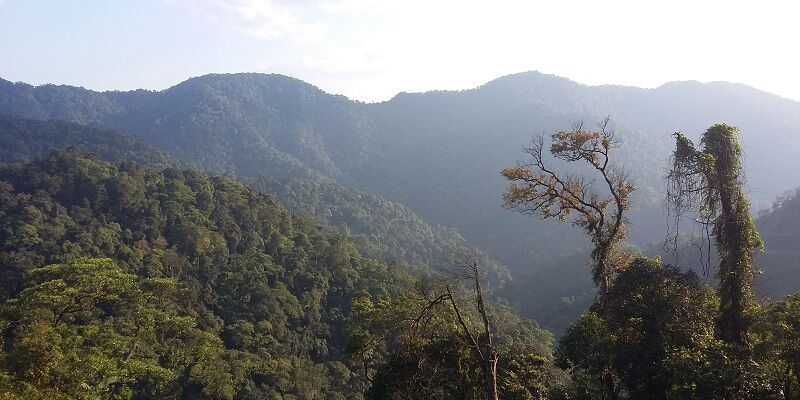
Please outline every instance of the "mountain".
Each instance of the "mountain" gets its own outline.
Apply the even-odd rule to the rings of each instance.
[[[163,91],[97,92],[75,87],[48,85],[38,86],[0,81],[0,113],[39,119],[61,119],[130,133],[181,160],[213,173],[253,179],[266,176],[278,180],[306,179],[333,183],[401,203],[430,225],[456,229],[468,242],[482,247],[490,257],[531,278],[519,283],[528,297],[520,303],[540,303],[542,293],[558,298],[587,297],[575,288],[553,293],[549,280],[537,279],[539,270],[555,277],[576,251],[587,254],[588,242],[573,228],[527,218],[499,208],[505,184],[498,172],[521,158],[521,148],[535,135],[569,127],[574,121],[585,121],[587,128],[608,115],[623,144],[613,162],[631,171],[639,187],[633,199],[631,242],[641,248],[664,240],[667,221],[663,205],[663,176],[673,144],[670,134],[680,129],[694,139],[709,125],[722,121],[739,127],[743,135],[749,189],[755,208],[762,208],[781,192],[800,183],[797,135],[800,131],[800,103],[737,84],[721,83],[675,82],[652,90],[617,86],[587,86],[551,75],[529,72],[502,77],[472,90],[400,94],[388,102],[366,104],[323,92],[312,85],[285,76],[257,74],[214,74],[191,79]],[[569,270],[580,270],[584,265],[569,265]]]
[[[124,161],[139,163],[145,165],[167,167],[176,167],[184,164],[176,160],[164,152],[153,147],[140,139],[105,129],[101,129],[71,122],[49,120],[45,121],[21,118],[16,116],[0,115],[0,162],[6,163],[30,161],[34,158],[44,158],[54,150],[75,147],[95,153],[106,160],[119,162]]]
[[[362,254],[392,264],[402,264],[424,274],[428,274],[442,268],[454,253],[470,247],[468,242],[455,230],[429,224],[403,205],[378,196],[362,192],[322,180],[303,179],[279,180],[263,177],[255,180],[245,180],[250,187],[262,192],[275,194],[289,210],[311,214],[324,226],[335,229],[356,244]],[[488,277],[487,281],[491,289],[501,289],[510,278],[506,267],[491,259],[478,249],[473,249]]]
[[[765,251],[757,256],[756,261],[759,267],[764,271],[757,281],[759,289],[768,289],[762,291],[772,298],[780,298],[798,292],[797,283],[800,279],[800,252],[796,244],[796,238],[800,237],[800,189],[796,189],[781,197],[772,208],[762,213],[756,221],[760,233],[765,243]]]
[[[84,398],[86,393],[122,394],[132,398],[196,398],[221,399],[280,398],[316,398],[359,399],[369,383],[360,372],[366,365],[347,354],[355,324],[352,305],[364,301],[387,304],[412,291],[421,281],[399,266],[391,266],[363,257],[343,235],[323,229],[311,216],[290,214],[274,196],[259,193],[232,179],[209,176],[198,171],[150,168],[133,163],[108,163],[73,148],[24,164],[0,165],[0,275],[0,319],[5,325],[0,380],[21,398]],[[507,312],[503,323],[525,330],[542,342],[529,342],[541,350],[550,348],[549,334]],[[373,355],[378,358],[392,348],[384,348]]]
[[[207,398],[211,399],[295,396],[310,398],[356,394],[366,386],[344,353],[349,337],[347,322],[351,297],[402,284],[403,272],[360,257],[349,242],[318,227],[313,219],[291,215],[273,197],[256,193],[237,182],[190,171],[148,169],[131,163],[118,165],[98,161],[75,150],[56,153],[34,163],[0,166],[0,259],[3,265],[2,299],[4,318],[15,299],[26,299],[29,293],[49,293],[48,287],[36,286],[55,269],[36,269],[55,262],[84,276],[59,278],[72,286],[58,292],[76,296],[73,304],[67,299],[63,321],[38,327],[35,323],[50,305],[59,306],[58,293],[51,293],[39,312],[29,317],[11,317],[21,325],[6,337],[7,357],[13,360],[35,352],[26,362],[3,364],[4,378],[26,381],[19,391],[37,387],[58,392],[23,393],[20,398],[77,398],[62,395],[101,387],[105,382],[135,376],[140,395],[158,397],[180,394],[180,398]],[[140,281],[143,289],[156,285],[152,296],[166,295],[162,309],[175,315],[160,315],[145,307],[141,329],[124,320],[129,288],[122,286],[106,295],[103,289],[118,279]],[[115,356],[115,348],[127,347],[141,333],[140,344],[131,350],[136,357]],[[41,347],[29,340],[38,337],[51,337],[54,345]],[[107,257],[111,260],[82,265],[84,257]],[[94,310],[81,296],[96,298],[98,310]],[[83,283],[96,293],[80,294]],[[82,369],[81,357],[89,357],[91,364]],[[147,325],[147,318],[154,318],[155,326]]]
[[[455,249],[469,247],[467,242],[455,231],[428,224],[404,206],[377,196],[342,187],[328,180],[317,178],[282,180],[266,177],[248,180],[249,186],[265,193],[276,194],[292,212],[309,212],[326,227],[336,228],[354,242],[363,254],[386,262],[403,264],[428,273],[443,263]],[[0,115],[0,163],[24,162],[48,156],[52,151],[74,147],[97,154],[103,160],[118,162],[129,162],[158,167],[188,167],[189,163],[179,161],[138,138],[107,129],[102,129],[76,123],[54,120],[45,121]],[[508,279],[505,267],[483,256],[482,260],[488,270],[492,271],[492,282],[499,284]]]
[[[161,92],[144,91],[100,93],[72,87],[48,85],[37,87],[0,81],[0,109],[3,113],[40,119],[47,118],[107,127],[138,136],[182,160],[190,160],[212,173],[240,176],[268,175],[273,177],[320,176],[336,177],[347,162],[357,163],[358,157],[352,156],[360,147],[360,107],[341,96],[331,96],[312,86],[295,79],[276,75],[241,74],[236,76],[210,75],[194,79]],[[341,166],[331,161],[335,157],[341,162]]]

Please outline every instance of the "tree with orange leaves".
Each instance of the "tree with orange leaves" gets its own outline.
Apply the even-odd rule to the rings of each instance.
[[[550,153],[557,159],[567,162],[586,162],[601,178],[601,190],[595,190],[596,181],[569,174],[559,174],[549,166],[545,159],[545,139],[541,136],[534,138],[531,146],[523,149],[530,158],[514,167],[506,168],[500,173],[511,182],[504,195],[504,207],[517,210],[526,215],[539,215],[542,219],[557,218],[563,222],[571,218],[572,224],[585,230],[595,247],[591,254],[590,264],[595,282],[598,286],[601,294],[606,292],[615,268],[625,264],[623,255],[616,250],[616,244],[626,238],[626,212],[630,207],[630,195],[636,189],[634,183],[625,171],[613,169],[609,164],[609,153],[620,145],[606,117],[596,130],[588,130],[578,123],[570,131],[559,131],[551,135]]]

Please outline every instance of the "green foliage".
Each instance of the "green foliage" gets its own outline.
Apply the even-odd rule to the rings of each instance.
[[[378,196],[343,187],[323,179],[294,179],[281,181],[262,177],[248,182],[249,186],[262,192],[275,194],[291,211],[311,213],[322,225],[335,228],[357,247],[360,253],[368,257],[379,259],[387,263],[399,263],[414,268],[422,273],[428,273],[448,260],[454,250],[468,246],[466,240],[455,230],[430,225],[405,206]],[[511,278],[506,268],[479,251],[480,263],[486,267],[488,278],[495,290],[499,290]]]
[[[772,387],[783,392],[784,398],[800,398],[800,294],[795,294],[782,301],[769,304],[763,308],[753,329],[753,333],[756,338],[756,344],[754,348],[755,357],[761,363],[766,378]]]
[[[182,164],[162,151],[158,150],[139,139],[117,133],[107,129],[100,129],[71,122],[57,121],[41,121],[12,116],[0,115],[0,162],[8,163],[15,162],[26,162],[36,158],[45,157],[55,150],[75,147],[98,154],[105,160],[121,162],[126,161],[135,162],[145,165],[167,167],[174,167]]]
[[[749,202],[743,188],[744,182],[741,160],[743,152],[738,129],[724,124],[715,124],[704,133],[701,143],[703,150],[696,150],[690,141],[682,134],[676,133],[676,149],[673,155],[673,166],[669,175],[670,189],[668,197],[678,219],[686,212],[696,210],[700,220],[711,226],[711,234],[714,238],[715,248],[720,260],[718,275],[720,283],[720,314],[717,320],[717,334],[724,342],[744,347],[748,345],[748,331],[751,325],[754,302],[752,283],[754,277],[753,252],[764,247],[751,215]]]
[[[7,366],[3,371],[10,392],[49,390],[43,397],[89,398],[88,389],[102,391],[114,381],[114,396],[121,398],[159,398],[163,397],[229,399],[274,398],[359,398],[367,385],[358,365],[344,353],[351,336],[351,302],[355,297],[402,289],[409,278],[404,270],[362,258],[350,242],[319,227],[311,217],[290,215],[272,196],[258,194],[241,184],[226,178],[212,178],[199,172],[149,169],[135,164],[108,164],[71,149],[28,164],[0,165],[0,260],[3,279],[0,295],[7,322]],[[62,391],[55,392],[51,382],[69,380]],[[137,347],[128,363],[123,361],[132,347]],[[108,257],[114,260],[89,260],[85,257]],[[22,380],[34,386],[27,388],[18,385]],[[36,374],[42,367],[52,372]]]
[[[707,398],[708,392],[702,393],[708,382],[701,380],[707,348],[713,344],[713,320],[716,303],[713,291],[703,285],[693,273],[683,273],[677,268],[661,264],[660,260],[639,258],[620,274],[608,291],[560,340],[556,355],[558,365],[573,371],[577,377],[568,391],[574,396],[581,392],[592,398],[603,398],[616,393],[625,393],[625,398],[640,399],[662,399]]]
[[[192,319],[178,316],[169,304],[175,300],[175,280],[153,278],[137,282],[136,276],[123,272],[111,259],[79,259],[71,262],[32,269],[28,272],[26,288],[0,307],[0,314],[5,322],[5,352],[1,364],[7,377],[0,385],[0,391],[26,398],[48,398],[91,399],[95,398],[126,399],[138,396],[156,396],[168,394],[178,384],[180,365],[186,362],[200,362],[195,354],[201,351],[203,333],[196,328]],[[169,348],[180,348],[186,356],[178,358],[169,353]]]
[[[369,399],[416,399],[420,398],[469,399],[486,398],[481,359],[465,336],[449,301],[441,294],[446,292],[440,284],[419,280],[412,291],[397,292],[381,296],[367,296],[356,299],[353,304],[355,327],[350,349],[355,358],[361,359],[372,383],[365,396]],[[497,379],[500,399],[542,399],[551,386],[562,377],[553,367],[550,354],[551,334],[539,328],[531,321],[521,319],[506,306],[495,304],[488,310],[499,358]],[[481,331],[480,317],[475,309],[459,307],[472,332]],[[459,297],[456,301],[466,305],[475,299]]]
[[[597,301],[560,339],[556,352],[556,365],[571,371],[571,382],[553,391],[554,399],[603,399],[607,398],[632,399],[775,399],[792,398],[799,389],[795,364],[797,340],[800,327],[796,296],[791,296],[785,301],[768,305],[754,312],[756,319],[752,335],[754,350],[751,360],[743,361],[737,348],[715,337],[715,324],[719,300],[715,292],[700,281],[696,275],[662,263],[657,259],[638,258],[617,277],[607,294]]]
[[[339,185],[377,195],[407,207],[430,225],[454,228],[471,244],[480,244],[489,257],[508,266],[513,275],[524,278],[510,301],[548,328],[562,328],[567,320],[573,320],[591,301],[593,286],[573,273],[585,267],[582,258],[563,258],[578,251],[584,254],[586,243],[577,231],[519,218],[498,208],[504,183],[495,171],[518,157],[519,144],[525,143],[533,132],[551,131],[576,121],[593,121],[605,115],[613,116],[625,145],[615,166],[629,169],[641,188],[631,197],[631,238],[638,247],[663,239],[663,167],[671,150],[662,145],[663,134],[677,125],[688,132],[705,128],[713,121],[724,120],[745,126],[756,136],[744,138],[755,153],[775,156],[753,158],[762,165],[748,170],[756,209],[787,188],[787,183],[800,179],[796,155],[800,142],[793,141],[800,123],[797,103],[745,87],[721,83],[701,84],[694,82],[675,83],[653,90],[617,87],[589,87],[553,76],[532,72],[502,77],[473,90],[454,92],[444,91],[416,94],[403,93],[384,103],[366,104],[331,95],[301,81],[284,76],[260,74],[217,74],[194,78],[163,91],[98,92],[61,85],[34,86],[0,80],[0,113],[45,120],[56,119],[107,128],[133,135],[187,163],[209,172],[237,177],[317,180],[321,176]],[[775,296],[800,290],[790,270],[785,275],[763,282],[763,293]],[[397,255],[425,259],[427,251],[405,248]],[[560,282],[554,287],[552,279],[531,278],[540,272],[554,276]],[[578,174],[586,171],[569,169],[562,172]]]
[[[646,399],[685,398],[699,395],[696,390],[705,382],[697,382],[699,365],[694,365],[694,360],[703,358],[703,350],[713,343],[713,324],[717,301],[712,290],[704,285],[693,272],[684,273],[675,267],[661,264],[659,259],[639,259],[633,261],[614,284],[613,291],[600,301],[597,308],[601,315],[606,316],[608,329],[613,335],[614,340],[611,364],[631,398]]]

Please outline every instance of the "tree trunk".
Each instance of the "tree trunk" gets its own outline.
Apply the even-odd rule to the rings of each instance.
[[[719,270],[720,290],[720,310],[717,325],[717,337],[723,341],[741,348],[746,348],[750,345],[747,335],[749,328],[747,310],[752,298],[751,286],[752,274],[750,260],[751,254],[748,237],[748,210],[742,210],[742,199],[738,189],[738,172],[731,167],[737,161],[732,158],[733,151],[731,143],[725,143],[722,149],[717,150],[716,158],[717,182],[721,212],[721,217],[716,230],[718,247],[722,250]]]
[[[473,259],[472,268],[476,294],[476,299],[478,310],[481,316],[484,327],[484,337],[486,344],[486,354],[484,360],[485,383],[487,400],[498,400],[497,379],[497,367],[499,356],[493,344],[493,339],[491,329],[491,324],[488,317],[483,296],[480,275],[477,264]]]
[[[489,349],[489,353],[486,358],[484,363],[485,365],[484,370],[485,374],[486,392],[487,400],[498,400],[497,377],[498,354],[493,347]]]

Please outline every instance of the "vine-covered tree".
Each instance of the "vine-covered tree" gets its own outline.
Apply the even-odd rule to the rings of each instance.
[[[703,134],[701,141],[702,149],[696,149],[693,143],[681,133],[675,133],[676,143],[672,168],[668,175],[668,199],[678,219],[687,211],[696,211],[699,221],[709,227],[720,259],[718,272],[720,305],[716,326],[716,336],[722,341],[743,348],[749,347],[748,331],[752,324],[751,310],[754,305],[752,282],[754,275],[753,256],[755,250],[764,247],[752,217],[749,212],[749,202],[743,190],[744,181],[741,162],[743,150],[740,142],[738,129],[725,124],[714,124]]]
[[[560,131],[550,136],[553,142],[549,151],[555,158],[568,162],[582,161],[590,165],[600,177],[602,189],[594,189],[594,181],[578,176],[558,173],[548,165],[545,158],[543,137],[534,138],[530,147],[524,148],[524,152],[530,157],[527,161],[503,170],[501,174],[512,182],[504,193],[504,205],[508,208],[514,208],[527,215],[538,215],[544,219],[556,217],[563,222],[572,217],[572,223],[586,231],[595,247],[591,255],[591,264],[594,280],[602,294],[606,291],[614,272],[614,265],[625,265],[623,261],[616,259],[622,255],[616,251],[616,245],[626,238],[626,221],[625,212],[629,210],[631,193],[635,190],[635,185],[626,172],[612,169],[609,153],[620,145],[606,118],[596,130],[586,130],[581,123],[569,131]]]
[[[668,200],[677,222],[685,212],[694,211],[697,215],[696,220],[700,222],[712,238],[720,260],[718,270],[719,292],[719,307],[715,324],[715,337],[724,344],[722,355],[727,361],[721,365],[720,375],[724,377],[721,393],[725,392],[725,398],[762,398],[767,382],[753,356],[750,332],[755,320],[756,305],[752,288],[755,270],[753,263],[754,251],[764,247],[753,218],[749,212],[749,202],[743,189],[744,181],[741,161],[743,152],[737,128],[724,124],[715,124],[704,133],[701,140],[702,149],[697,149],[692,142],[681,133],[675,133],[676,148],[673,154],[673,164],[668,176]]]

